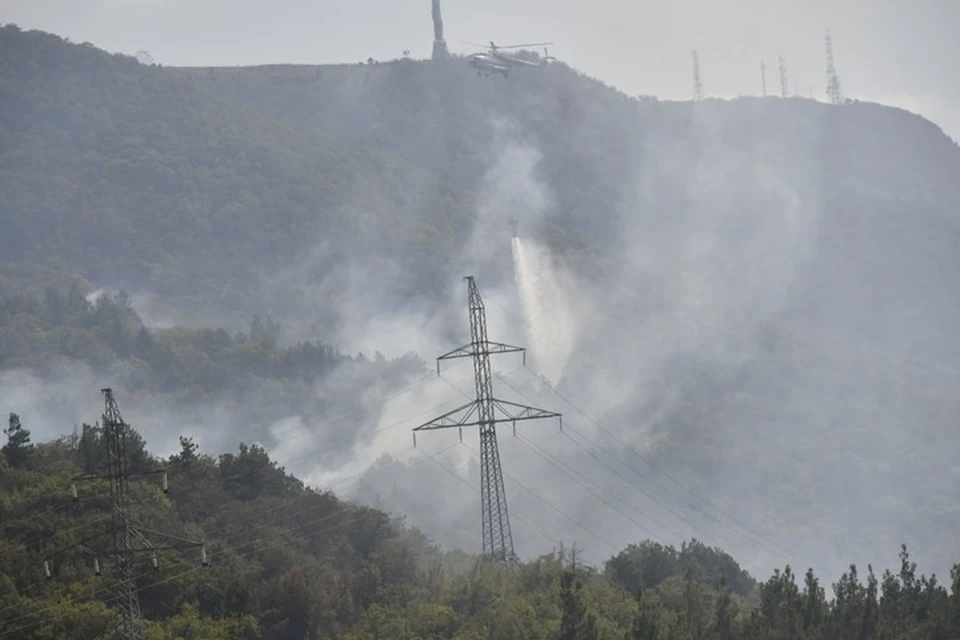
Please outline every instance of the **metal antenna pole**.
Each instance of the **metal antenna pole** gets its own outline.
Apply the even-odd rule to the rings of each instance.
[[[525,348],[488,341],[484,303],[473,277],[467,276],[471,340],[469,344],[441,356],[437,359],[438,375],[441,360],[468,357],[473,359],[476,393],[476,399],[414,429],[414,443],[417,431],[457,427],[461,429],[466,426],[478,426],[480,438],[481,486],[481,517],[483,554],[501,562],[515,561],[516,557],[514,550],[497,439],[496,424],[511,421],[515,425],[516,421],[556,417],[562,419],[561,414],[498,399],[493,395],[490,355],[517,352],[525,354]]]
[[[692,53],[694,80],[694,101],[699,101],[703,100],[703,90],[700,66],[699,52],[695,50]]]
[[[783,57],[779,57],[779,68],[781,88],[781,98],[789,98],[789,88],[787,72],[785,61]]]
[[[129,478],[133,477],[162,474],[162,487],[164,492],[168,492],[167,475],[165,469],[130,472],[127,444],[130,426],[123,420],[111,388],[103,388],[105,408],[102,418],[102,440],[106,450],[106,473],[82,475],[73,478],[73,499],[79,499],[76,482],[94,480],[109,480],[112,504],[111,521],[112,549],[119,615],[119,635],[127,640],[144,640],[144,634],[133,564],[135,553],[148,552],[153,553],[153,566],[155,570],[160,569],[156,552],[163,550],[181,550],[191,548],[201,548],[202,565],[208,565],[204,543],[133,526],[128,511]],[[167,538],[175,542],[164,546],[156,546],[147,538],[146,534]],[[80,550],[93,555],[95,572],[99,575],[100,567],[96,553],[88,547],[79,544]],[[50,555],[44,563],[46,574],[50,577],[49,558],[61,554],[62,550]],[[142,547],[136,548],[133,543],[135,539]]]

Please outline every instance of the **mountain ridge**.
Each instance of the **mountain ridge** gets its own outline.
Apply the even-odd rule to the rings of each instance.
[[[415,352],[426,360],[466,338],[461,275],[477,274],[498,336],[563,353],[555,387],[629,444],[655,439],[656,447],[642,452],[691,475],[729,513],[816,549],[820,529],[836,533],[836,555],[846,561],[869,545],[896,544],[909,534],[943,566],[956,550],[932,525],[913,531],[909,521],[924,513],[953,524],[956,486],[943,445],[955,438],[953,398],[928,394],[918,374],[882,358],[857,357],[858,367],[837,364],[841,345],[853,339],[873,351],[956,369],[960,344],[953,330],[960,306],[959,149],[931,123],[886,107],[773,98],[671,103],[632,99],[559,63],[508,79],[476,78],[460,60],[335,68],[180,69],[149,67],[47,34],[0,29],[0,246],[6,290],[37,292],[49,283],[65,288],[72,273],[88,288],[126,288],[171,324],[224,327],[229,331],[169,332],[150,366],[165,367],[172,396],[149,399],[172,403],[241,351],[258,367],[283,355],[248,340],[251,314],[269,315],[284,328],[280,343],[316,338],[345,352]],[[369,408],[354,426],[322,433],[354,444],[360,456],[378,452],[377,429],[449,398],[424,390],[399,408],[380,403],[399,384],[336,370],[343,374],[331,388],[296,382],[280,394],[270,376],[246,383],[257,388],[258,437],[270,446],[283,447],[281,420],[310,436],[314,395],[323,392]],[[104,376],[143,366],[137,359],[78,349],[88,342],[52,339],[77,330],[11,303],[17,343],[2,353],[30,354],[30,340],[88,362],[118,362]],[[529,267],[566,295],[539,301],[545,313],[535,318],[517,290],[510,220],[515,214]],[[564,495],[582,519],[596,520],[619,542],[627,530],[593,500]],[[417,489],[411,478],[387,474],[382,480],[398,486],[396,508]],[[730,534],[663,497],[709,535]],[[517,470],[523,482],[552,478],[538,462]],[[316,472],[345,473],[349,464],[323,460]],[[557,405],[548,389],[533,387],[535,401]],[[561,451],[569,465],[589,462],[579,451]],[[871,519],[883,508],[892,522],[885,529]],[[84,331],[110,336],[108,319]],[[421,513],[431,531],[451,524]],[[106,313],[95,309],[77,314],[84,324]],[[605,490],[636,497],[608,478]],[[210,429],[201,411],[186,423]],[[910,464],[898,465],[891,452],[908,452]]]

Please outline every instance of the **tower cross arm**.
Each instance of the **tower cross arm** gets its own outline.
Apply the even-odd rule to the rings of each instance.
[[[461,427],[479,424],[478,420],[473,418],[478,414],[479,403],[475,400],[472,401],[438,417],[413,429],[414,432],[424,430],[431,430],[455,427]]]
[[[523,354],[523,363],[526,364],[526,349],[521,347],[508,344],[490,341],[486,341],[478,344],[471,343],[460,347],[438,357],[437,362],[438,376],[440,369],[440,361],[460,358],[509,353],[519,353]]]
[[[114,476],[108,473],[106,474],[84,474],[75,476],[71,478],[71,482],[82,482],[98,480],[110,479]],[[167,473],[167,469],[161,468],[161,469],[150,470],[144,471],[130,472],[125,476],[129,478],[143,477]]]
[[[492,400],[494,406],[503,417],[497,419],[493,422],[502,422],[526,420],[550,418],[555,417],[562,420],[562,414],[557,412],[548,411],[534,406],[525,405],[498,399]]]
[[[455,427],[464,427],[503,423],[556,417],[562,420],[562,414],[545,410],[535,407],[498,399],[492,399],[491,401],[497,415],[491,420],[484,420],[479,417],[479,405],[478,401],[472,401],[437,418],[414,428],[413,431],[431,430]]]
[[[158,537],[170,541],[169,546],[163,548],[179,549],[197,547],[201,547],[205,543],[198,541],[189,539],[178,536],[141,527],[130,527],[131,531],[146,544],[155,549],[159,549],[162,547],[153,547],[152,542],[146,539],[146,535]]]

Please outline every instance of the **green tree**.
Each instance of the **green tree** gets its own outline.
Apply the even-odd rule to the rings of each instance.
[[[588,611],[582,595],[583,584],[574,569],[564,570],[561,576],[560,595],[562,613],[559,640],[594,640],[598,637],[595,616]]]
[[[638,590],[636,598],[637,608],[630,631],[625,635],[624,640],[657,640],[659,637],[660,609],[649,602],[649,598],[645,598],[643,590]]]
[[[179,462],[183,463],[185,467],[188,467],[197,460],[197,456],[196,452],[200,446],[193,442],[193,438],[181,435],[179,438],[179,442],[181,446],[181,452],[175,457]]]
[[[736,611],[731,590],[726,587],[725,580],[722,585],[722,592],[717,600],[715,608],[715,621],[714,630],[718,640],[733,640],[736,636],[735,623]]]
[[[10,467],[15,468],[23,467],[32,455],[34,447],[30,442],[30,432],[22,426],[19,416],[15,413],[11,412],[9,415],[8,426],[3,432],[7,437],[7,443],[1,448],[0,448]]]
[[[632,592],[656,587],[671,576],[681,573],[676,550],[672,547],[649,541],[638,544],[632,544],[607,562],[605,568],[606,575]]]
[[[814,573],[812,568],[808,568],[805,577],[805,589],[802,597],[803,601],[803,629],[806,637],[813,638],[823,637],[821,629],[828,612],[828,607],[824,591]]]

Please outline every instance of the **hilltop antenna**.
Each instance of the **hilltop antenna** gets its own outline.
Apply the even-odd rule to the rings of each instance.
[[[693,50],[692,54],[694,81],[694,101],[701,101],[703,98],[703,91],[700,67],[699,55],[697,50]]]
[[[766,80],[766,66],[765,61],[761,61],[761,71],[762,89],[762,93],[763,97],[767,97]]]
[[[496,423],[512,422],[515,434],[517,421],[555,417],[559,418],[562,430],[562,414],[498,399],[493,394],[489,355],[520,352],[525,356],[525,348],[489,341],[487,337],[485,307],[473,276],[467,276],[471,339],[471,343],[437,358],[437,371],[440,375],[440,360],[468,357],[473,359],[475,377],[476,399],[412,430],[415,444],[417,431],[458,427],[462,441],[464,426],[479,426],[481,475],[481,516],[483,555],[504,563],[516,561],[497,440]]]
[[[829,29],[828,29],[825,37],[827,73],[827,94],[828,98],[832,104],[839,104],[843,102],[843,96],[839,77],[837,74],[834,63],[832,39]]]
[[[779,68],[781,88],[781,98],[789,98],[789,86],[786,65],[782,55],[779,59]]]
[[[432,16],[434,28],[433,59],[445,59],[449,57],[449,52],[443,34],[443,24],[440,5],[440,0],[432,0]]]
[[[153,555],[153,566],[155,570],[159,569],[156,551],[200,547],[203,566],[208,565],[205,547],[202,543],[167,534],[136,527],[131,524],[128,509],[128,482],[130,478],[151,475],[162,475],[162,489],[165,494],[169,491],[166,469],[134,472],[130,471],[127,449],[129,425],[123,421],[111,388],[103,388],[105,410],[102,419],[102,441],[106,450],[107,472],[102,474],[87,474],[73,478],[72,492],[75,500],[79,498],[76,482],[95,480],[109,480],[112,503],[111,526],[115,584],[120,615],[119,626],[120,637],[129,640],[143,640],[144,632],[137,592],[136,579],[133,572],[133,560],[136,553],[148,551]],[[169,539],[176,542],[163,546],[154,546],[147,537],[148,534]],[[80,550],[94,555],[94,568],[96,575],[100,574],[99,559],[92,550],[81,545]],[[49,563],[45,559],[44,567],[47,578],[51,577]],[[135,539],[143,546],[137,549],[133,543]]]

